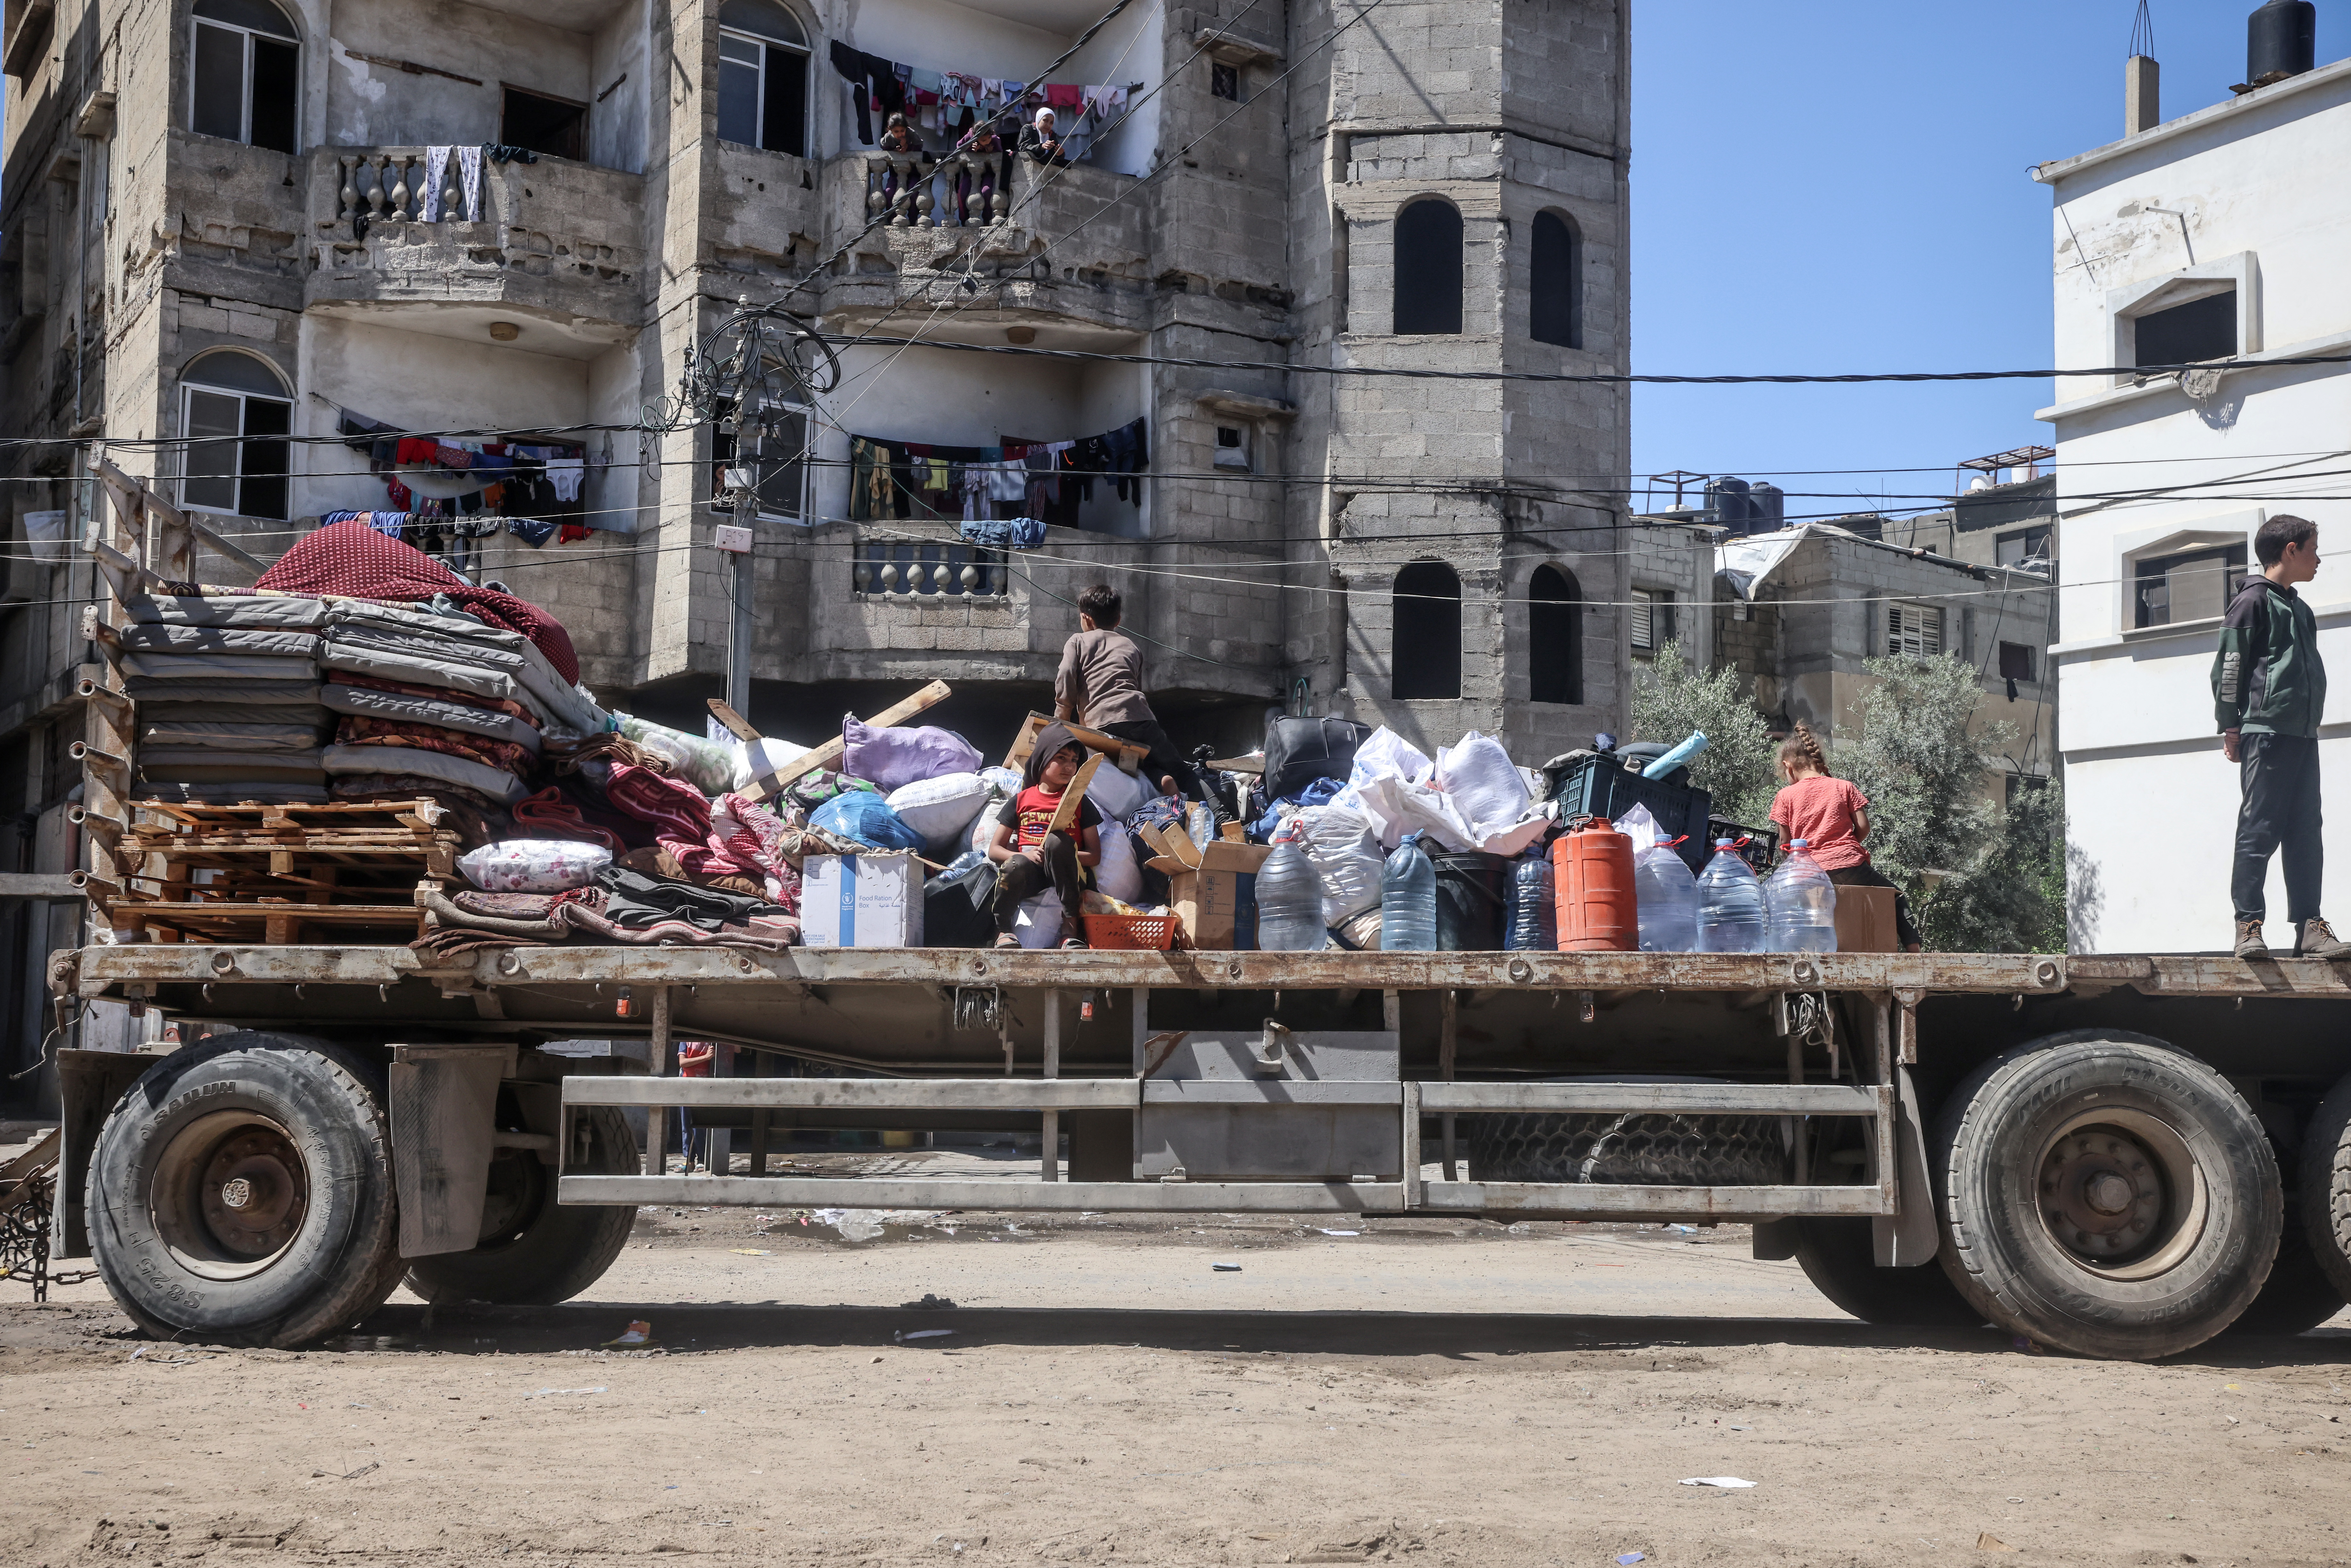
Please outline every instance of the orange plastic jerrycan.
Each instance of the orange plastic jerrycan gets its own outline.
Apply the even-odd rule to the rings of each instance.
[[[1637,951],[1639,945],[1631,839],[1603,819],[1594,819],[1554,841],[1552,855],[1555,873],[1558,945],[1562,951]]]

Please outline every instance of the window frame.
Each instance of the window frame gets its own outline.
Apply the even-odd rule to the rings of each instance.
[[[2153,632],[2215,624],[2225,618],[2227,606],[2258,568],[2253,566],[2249,544],[2243,541],[2189,544],[2179,549],[2142,552],[2130,558],[2130,571],[2126,588],[2131,620],[2130,632]],[[2203,558],[2219,558],[2224,573],[2220,614],[2172,620],[2168,581],[2163,621],[2148,620],[2144,584],[2158,579],[2168,579],[2172,569]]]
[[[1582,586],[1574,572],[1554,562],[1539,563],[1527,579],[1529,701],[1559,706],[1582,706],[1585,701],[1583,649],[1584,603]],[[1548,673],[1544,669],[1542,643],[1551,636],[1563,641],[1563,673],[1560,677],[1565,695],[1546,695]],[[1556,579],[1563,593],[1559,597],[1538,597],[1537,583],[1547,572]],[[1557,615],[1561,624],[1552,632],[1538,633],[1539,616]]]
[[[1923,661],[1942,656],[1948,650],[1946,612],[1943,606],[1907,601],[1889,601],[1885,604],[1884,629],[1880,642],[1885,657],[1907,657]],[[1905,630],[1905,623],[1912,615],[1918,618],[1919,631],[1916,633]],[[1933,646],[1928,649],[1927,631],[1930,628]]]
[[[183,371],[179,378],[181,448],[179,486],[182,509],[211,515],[284,521],[291,517],[293,398],[290,393],[275,396],[209,382]],[[237,435],[203,437],[202,445],[233,445],[238,461],[233,476],[190,474],[187,468],[200,444],[193,434],[193,399],[199,395],[232,399],[237,403]],[[278,513],[247,510],[246,487],[249,480],[272,478],[287,488]],[[192,481],[213,480],[229,476],[235,486],[235,505],[225,507],[194,499],[188,489]],[[284,468],[277,475],[248,473],[245,462],[246,455],[256,444],[274,443],[284,450]],[[256,402],[272,404],[285,411],[286,433],[256,434],[250,432],[250,406]],[[203,356],[191,367],[200,370]],[[252,355],[239,355],[260,364]]]
[[[1584,294],[1585,245],[1582,228],[1572,214],[1557,208],[1545,208],[1536,213],[1529,226],[1527,332],[1531,340],[1579,351],[1585,349]],[[1548,294],[1538,261],[1541,234],[1546,221],[1557,225],[1564,235],[1563,278],[1557,281],[1565,324],[1563,337],[1545,337],[1537,329],[1543,318],[1538,313],[1538,301]]]
[[[1467,246],[1466,216],[1457,204],[1436,193],[1423,193],[1400,203],[1390,224],[1390,336],[1459,336],[1467,334]],[[1451,214],[1452,269],[1449,286],[1435,275],[1415,280],[1410,287],[1405,277],[1405,238],[1408,215],[1421,208],[1440,208]],[[1452,309],[1450,327],[1405,326],[1405,310],[1426,308],[1433,296],[1448,295]]]
[[[718,139],[730,144],[807,158],[813,144],[814,95],[812,75],[813,48],[793,44],[722,24],[718,29],[718,89],[716,107],[723,128],[726,74],[730,67],[755,69],[757,81],[752,101],[757,140],[746,143],[717,131]],[[778,50],[797,60],[803,85],[799,131],[799,151],[767,145],[768,99]],[[727,59],[725,47],[729,41],[753,46],[761,51],[756,68],[748,61]]]
[[[1632,602],[1628,609],[1628,644],[1635,655],[1652,656],[1676,638],[1677,628],[1677,612],[1678,600],[1675,589],[1635,585],[1631,588]]]
[[[1434,558],[1407,562],[1392,580],[1390,598],[1389,686],[1393,701],[1459,701],[1462,694],[1463,635],[1466,599],[1460,573],[1451,563]],[[1448,599],[1452,606],[1448,649],[1426,645],[1442,617],[1436,606]],[[1443,572],[1450,582],[1450,594],[1426,592],[1407,579],[1432,570]],[[1410,628],[1416,643],[1409,659],[1405,657],[1408,614],[1416,622]],[[1447,684],[1436,678],[1450,667],[1450,691],[1438,689]]]
[[[292,118],[291,147],[282,150],[291,156],[302,152],[300,90],[303,41],[298,26],[288,17],[287,34],[268,34],[237,23],[196,15],[191,10],[188,62],[189,78],[189,130],[195,134],[217,135],[195,129],[197,104],[200,92],[198,29],[209,27],[238,37],[240,51],[239,101],[240,130],[235,141],[252,147],[256,87],[255,47],[256,38],[294,50],[294,73],[297,85],[297,99]]]
[[[2031,525],[1994,536],[1994,565],[2012,570],[2021,570],[2032,561],[2054,562],[2055,526],[2053,522]],[[2013,542],[2022,541],[2029,545],[2036,534],[2041,536],[2040,543],[2048,548],[2039,550],[2029,550],[2013,562],[2001,559],[2003,548]]]
[[[2136,385],[2147,378],[2134,369],[2137,362],[2136,322],[2139,318],[2233,289],[2236,301],[2236,357],[2240,359],[2262,350],[2260,274],[2255,252],[2244,251],[2106,290],[2105,306],[2108,317],[2110,365],[2119,369],[2112,382],[2116,388]]]
[[[1998,674],[2002,680],[2023,684],[2037,684],[2040,663],[2032,645],[2007,640],[1997,640],[1995,656]],[[2019,673],[2011,665],[2021,665],[2022,673]]]

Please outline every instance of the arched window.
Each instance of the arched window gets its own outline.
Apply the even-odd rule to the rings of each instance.
[[[1394,331],[1397,334],[1459,334],[1463,329],[1463,222],[1458,208],[1437,198],[1421,198],[1403,207],[1395,219],[1393,247]]]
[[[1455,699],[1460,696],[1461,647],[1461,589],[1457,572],[1442,562],[1422,561],[1407,565],[1396,574],[1393,592],[1392,691],[1396,699]]]
[[[1534,570],[1528,587],[1530,694],[1532,702],[1580,704],[1583,699],[1581,652],[1582,634],[1580,590],[1573,575],[1548,563]]]
[[[292,21],[269,0],[196,0],[192,22],[192,131],[287,152],[295,152],[300,83],[298,34]]]
[[[723,141],[803,156],[808,152],[809,47],[805,29],[791,13],[773,0],[725,0],[720,8],[720,74],[718,101],[718,135]]]
[[[183,465],[182,503],[191,509],[266,518],[287,518],[291,400],[275,369],[255,357],[232,350],[212,350],[197,357],[182,373],[182,434],[189,440]]]
[[[1552,211],[1537,214],[1532,225],[1530,267],[1530,335],[1534,340],[1571,348],[1583,349],[1583,248],[1581,235],[1572,219]]]

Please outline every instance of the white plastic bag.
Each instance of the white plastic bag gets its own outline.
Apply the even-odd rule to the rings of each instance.
[[[888,794],[885,804],[924,840],[926,852],[937,858],[953,859],[965,834],[994,792],[976,771],[946,774],[904,785]]]
[[[993,843],[996,832],[1000,825],[998,819],[1002,806],[1008,797],[992,789],[971,825],[967,846],[985,856]]]
[[[1614,821],[1614,827],[1629,837],[1633,852],[1636,859],[1657,843],[1661,836],[1659,826],[1646,806],[1637,804]]]
[[[1431,759],[1384,726],[1376,729],[1357,747],[1349,779],[1350,785],[1360,785],[1383,775],[1391,774],[1409,779],[1420,779],[1431,770]]]
[[[1134,904],[1141,900],[1143,885],[1142,871],[1129,831],[1113,820],[1098,825],[1101,858],[1094,871],[1098,891],[1123,903]]]
[[[1457,814],[1468,825],[1474,837],[1481,839],[1516,825],[1525,818],[1531,800],[1524,780],[1500,743],[1472,729],[1457,746],[1441,750],[1436,768],[1436,782],[1451,799]]]
[[[1118,768],[1113,760],[1106,758],[1088,787],[1086,797],[1111,821],[1122,821],[1155,792],[1155,787],[1138,775],[1129,775]]]
[[[1336,806],[1356,805],[1373,824],[1384,850],[1393,852],[1412,832],[1426,832],[1446,851],[1459,852],[1472,847],[1472,835],[1447,796],[1427,784],[1391,772],[1371,779],[1359,787],[1352,785],[1330,804]]]
[[[758,778],[788,767],[808,754],[809,749],[775,737],[763,737],[758,744],[758,758],[753,757],[751,745],[737,739],[731,745],[732,789],[740,792]]]
[[[484,845],[458,858],[457,868],[475,888],[486,892],[557,893],[587,885],[611,862],[611,852],[601,845],[559,840],[512,840]]]
[[[1380,902],[1383,859],[1376,832],[1365,813],[1334,804],[1301,809],[1293,817],[1297,840],[1319,873],[1324,895],[1325,926],[1335,927]]]
[[[1014,931],[1024,949],[1058,948],[1062,925],[1062,910],[1058,892],[1049,889],[1018,905]]]
[[[64,510],[39,510],[24,513],[27,554],[33,561],[47,565],[59,563],[68,559],[70,543],[68,527],[68,513]]]

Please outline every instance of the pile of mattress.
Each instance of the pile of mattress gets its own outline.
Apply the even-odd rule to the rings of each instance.
[[[334,719],[334,733],[319,759],[338,800],[456,790],[480,804],[504,809],[530,792],[527,779],[549,738],[572,741],[604,728],[605,717],[590,700],[562,679],[536,645],[517,632],[489,626],[466,614],[372,601],[329,598],[318,657],[324,682],[318,700]]]
[[[134,799],[191,804],[241,802],[324,803],[329,797],[325,749],[332,716],[321,701],[319,659],[328,606],[316,597],[184,596],[134,598],[118,634],[128,694],[136,703]]]

